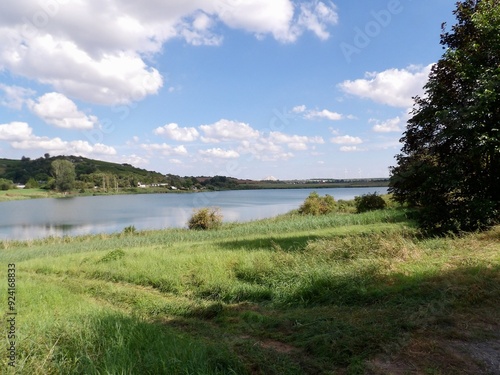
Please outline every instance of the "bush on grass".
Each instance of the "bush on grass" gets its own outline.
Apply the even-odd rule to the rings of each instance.
[[[206,230],[219,228],[221,226],[223,217],[221,213],[219,208],[202,208],[195,211],[191,217],[188,222],[188,228],[198,230]]]
[[[381,196],[376,193],[370,193],[372,194],[367,194],[360,196],[355,197],[355,202],[357,213],[360,213],[374,210],[378,210],[386,208],[386,202]]]
[[[327,194],[323,197],[319,196],[317,192],[312,192],[305,200],[303,204],[300,206],[299,211],[300,214],[309,215],[320,215],[329,213],[334,211],[335,207],[335,201],[332,196]]]
[[[3,179],[4,178],[0,179],[0,190],[6,191],[7,190],[14,189],[14,184],[11,180]]]

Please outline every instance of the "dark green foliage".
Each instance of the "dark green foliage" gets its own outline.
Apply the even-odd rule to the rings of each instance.
[[[386,208],[386,202],[381,196],[376,193],[371,193],[360,196],[355,197],[355,201],[356,211],[359,213],[375,210],[378,210]]]
[[[439,233],[469,231],[486,228],[500,222],[500,32],[500,5],[498,0],[468,0],[457,3],[456,17],[458,22],[450,32],[443,31],[440,42],[446,49],[444,55],[433,68],[425,88],[426,97],[416,97],[413,115],[401,140],[404,145],[401,154],[397,155],[398,166],[392,168],[390,187],[396,201],[418,208],[420,226],[426,231]]]
[[[85,184],[84,188],[91,189],[97,186],[104,189],[125,188],[130,188],[137,187],[138,182],[148,185],[152,184],[167,183],[173,186],[182,187],[191,187],[198,181],[193,177],[181,177],[173,175],[165,175],[161,173],[133,167],[129,164],[120,164],[90,159],[78,156],[63,156],[51,157],[47,153],[43,157],[36,159],[25,158],[21,160],[0,159],[0,178],[5,178],[13,181],[16,183],[26,184],[32,177],[42,188],[54,188],[53,184],[50,180],[53,173],[51,163],[56,160],[65,160],[70,162],[75,166],[76,181],[80,181]]]
[[[206,180],[202,183],[202,185],[209,189],[213,190],[230,189],[237,188],[238,186],[237,180],[233,178],[222,176],[215,176],[211,178]]]
[[[311,215],[319,215],[326,214],[332,212],[335,208],[335,201],[332,196],[327,194],[321,198],[317,192],[313,192],[305,199],[304,203],[300,206],[299,211],[300,214]]]
[[[223,216],[220,212],[219,208],[201,208],[193,213],[192,217],[188,221],[188,229],[202,230],[215,229],[220,227],[222,223]]]
[[[30,189],[32,189],[39,188],[39,184],[38,181],[33,178],[30,178],[25,185],[25,188]]]
[[[5,179],[1,178],[3,179],[0,179],[0,190],[6,190],[13,189],[14,187],[14,185],[12,181]]]
[[[132,226],[128,226],[124,228],[122,233],[125,234],[134,234],[136,233],[136,229],[134,225],[130,225]]]

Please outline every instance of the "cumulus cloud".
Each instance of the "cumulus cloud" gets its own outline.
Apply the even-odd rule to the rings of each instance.
[[[0,83],[0,90],[4,91],[4,96],[0,100],[0,104],[4,106],[18,110],[21,110],[24,104],[27,102],[28,98],[36,94],[34,90],[17,86],[8,86]]]
[[[335,144],[359,144],[363,143],[362,138],[346,135],[342,136],[338,136],[331,139],[331,142]]]
[[[197,151],[206,158],[230,159],[246,155],[256,160],[267,161],[288,160],[295,155],[286,149],[294,151],[305,151],[319,144],[324,144],[325,140],[320,136],[308,136],[291,134],[275,131],[264,133],[253,128],[247,123],[225,119],[221,119],[213,124],[200,126],[196,128],[183,128],[173,122],[152,131],[155,135],[167,137],[174,140],[188,142],[200,139],[203,143],[216,145],[223,142],[232,145],[230,150],[217,147]],[[166,155],[175,154],[175,149],[166,143],[140,144],[141,148],[150,152],[160,152]]]
[[[319,37],[320,39],[325,40],[329,38],[330,34],[327,30],[328,25],[333,25],[338,23],[338,15],[336,11],[336,7],[331,2],[329,7],[325,3],[318,1],[301,4],[300,7],[300,14],[298,20],[298,26],[311,31]]]
[[[323,144],[324,142],[323,138],[318,136],[311,137],[305,136],[294,135],[290,135],[279,132],[270,132],[269,137],[269,141],[272,143],[282,144],[286,144],[291,149],[297,151],[307,150],[309,143],[319,144]]]
[[[342,146],[340,149],[341,152],[354,152],[359,150],[357,146]]]
[[[347,117],[343,115],[342,114],[325,109],[321,110],[308,110],[305,105],[300,105],[296,106],[292,109],[292,113],[301,114],[304,119],[311,120],[320,119],[324,119],[332,121],[338,121]],[[354,117],[349,115],[347,118],[351,119]]]
[[[18,141],[30,138],[32,135],[32,129],[27,123],[21,122],[14,122],[6,124],[0,124],[0,140],[5,141]]]
[[[178,124],[174,123],[170,123],[162,127],[157,128],[154,130],[154,134],[159,135],[165,136],[171,139],[176,141],[191,142],[196,140],[199,136],[199,132],[194,128],[181,128]]]
[[[425,66],[412,65],[402,69],[390,69],[380,72],[365,73],[365,78],[352,81],[348,80],[339,85],[340,89],[347,93],[363,98],[372,100],[379,103],[395,107],[402,107],[407,108],[412,106],[413,102],[412,97],[423,94],[423,87],[426,83],[433,64]]]
[[[333,112],[325,109],[320,111],[318,110],[313,110],[309,111],[305,114],[304,118],[309,119],[325,119],[333,121],[337,121],[342,119],[345,117],[339,113]]]
[[[282,42],[293,42],[307,30],[311,31],[318,37],[323,40],[328,39],[330,35],[326,29],[331,25],[338,23],[338,16],[335,5],[330,2],[326,3],[318,0],[304,2],[297,8],[291,0],[261,0],[241,1],[235,0],[230,1],[219,2],[217,9],[218,17],[228,26],[234,28],[240,28],[253,33],[260,37],[266,34],[272,34],[275,39]]]
[[[248,124],[241,122],[233,121],[225,119],[222,119],[211,125],[201,125],[200,128],[204,135],[205,136],[201,138],[203,142],[210,143],[216,143],[228,141],[251,139],[255,139],[259,137],[260,133]]]
[[[397,117],[383,121],[381,121],[374,119],[370,119],[369,121],[370,123],[374,123],[373,130],[373,131],[382,133],[393,132],[400,132],[401,130],[402,119],[398,116]]]
[[[160,144],[154,143],[152,144],[141,144],[140,147],[144,150],[150,152],[150,153],[159,152],[162,154],[167,156],[174,155],[184,156],[188,154],[188,152],[186,148],[182,145],[174,147],[165,143]]]
[[[214,149],[202,150],[198,150],[201,155],[219,158],[226,159],[238,158],[240,156],[239,153],[233,150],[224,150],[220,148],[212,148]]]
[[[96,125],[98,121],[97,117],[87,115],[80,111],[78,109],[75,103],[64,95],[59,93],[52,92],[39,97],[36,102],[30,100],[29,105],[31,111],[47,123],[60,128],[71,129],[91,129]]]
[[[98,143],[92,145],[88,142],[79,140],[71,141],[65,141],[58,137],[54,138],[36,136],[33,132],[33,130],[27,123],[21,122],[12,122],[12,123],[0,125],[0,140],[9,142],[11,147],[15,149],[28,150],[42,150],[57,154],[68,154],[85,156],[100,155],[115,155],[116,151],[113,147]]]
[[[149,164],[149,160],[141,156],[134,154],[130,155],[123,155],[118,159],[121,159],[117,162],[123,163],[127,163],[137,167],[147,166]]]
[[[298,105],[300,106],[295,106],[292,110],[293,113],[302,113],[306,111],[306,106],[304,105]]]
[[[226,1],[214,0],[195,1],[175,0],[164,1],[150,0],[139,1],[127,0],[94,0],[71,2],[57,0],[45,2],[19,0],[14,2],[0,2],[0,69],[52,86],[57,91],[69,96],[89,102],[106,105],[129,103],[157,93],[163,87],[163,77],[151,62],[156,54],[161,53],[164,43],[175,38],[181,38],[193,45],[220,45],[224,39],[214,31],[221,22],[232,28],[247,31],[259,37],[271,35],[280,42],[293,42],[307,30],[323,40],[329,37],[328,28],[339,21],[335,6],[330,2],[314,0],[296,4],[291,0],[230,0]]]

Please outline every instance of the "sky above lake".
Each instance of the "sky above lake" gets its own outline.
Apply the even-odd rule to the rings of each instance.
[[[346,0],[324,1],[260,0],[18,0],[0,2],[0,157],[19,159],[23,156],[37,158],[45,155],[80,155],[183,176],[222,175],[260,180],[270,176],[280,179],[386,177],[401,147],[399,142],[413,104],[412,97],[422,94],[431,67],[444,52],[439,42],[442,22],[447,22],[448,31],[454,23],[455,0]]]

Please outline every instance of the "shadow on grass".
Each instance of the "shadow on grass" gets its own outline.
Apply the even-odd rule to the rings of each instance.
[[[380,353],[397,352],[407,343],[412,334],[426,333],[435,337],[453,337],[459,340],[473,340],[474,334],[483,338],[490,326],[498,326],[500,298],[500,266],[477,265],[427,274],[380,276],[371,271],[344,278],[318,278],[299,286],[281,303],[259,311],[243,310],[237,306],[226,310],[226,314],[251,325],[251,332],[272,339],[278,339],[300,350],[300,354],[294,353],[296,360],[303,363],[310,359],[325,371],[332,371],[328,364],[349,369],[350,373],[364,373],[363,361]],[[485,331],[478,330],[466,332],[462,320],[465,315],[469,320],[478,319],[484,326]],[[497,331],[495,338],[500,338]]]
[[[394,353],[401,349],[412,334],[425,332],[443,336],[454,330],[460,334],[459,317],[466,314],[486,322],[497,323],[500,300],[500,266],[478,264],[431,273],[383,275],[373,268],[367,267],[365,271],[353,271],[349,277],[327,277],[319,273],[309,276],[290,289],[286,298],[259,304],[250,299],[237,304],[227,304],[222,301],[204,306],[193,306],[193,310],[177,316],[152,314],[148,316],[148,311],[139,311],[148,321],[123,313],[99,313],[85,317],[70,331],[51,332],[51,336],[58,337],[50,362],[50,373],[129,374],[307,374],[333,373],[340,368],[353,374],[364,373],[363,361],[381,353]],[[288,351],[279,351],[280,346]]]
[[[258,238],[232,241],[222,241],[217,243],[217,246],[229,250],[241,249],[250,250],[277,250],[292,251],[303,250],[308,243],[308,242],[322,238],[316,235],[309,235],[303,236],[301,236],[275,237],[266,236]]]

